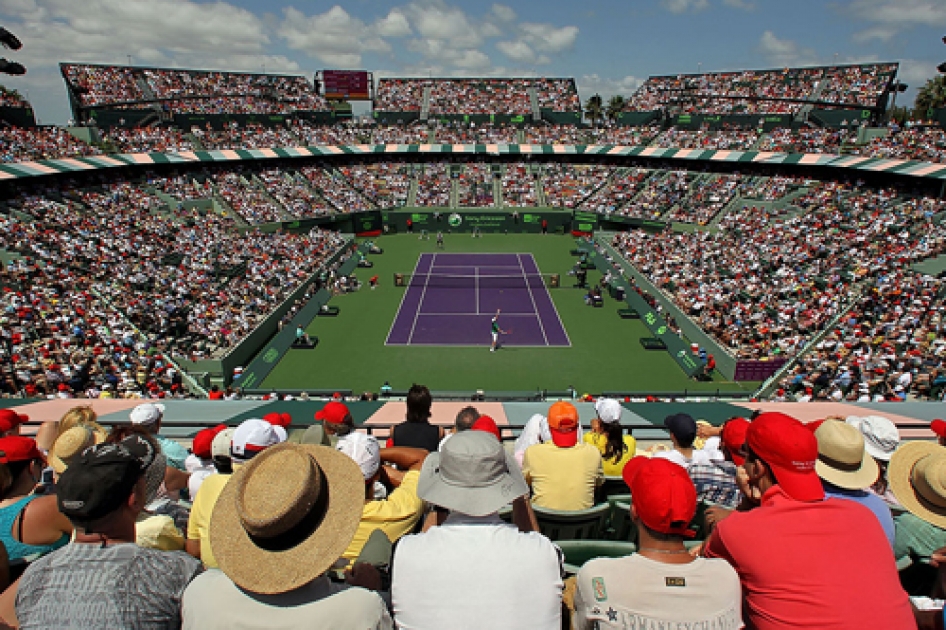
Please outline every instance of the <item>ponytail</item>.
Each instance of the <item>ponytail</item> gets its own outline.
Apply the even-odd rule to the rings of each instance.
[[[627,448],[623,439],[623,430],[619,422],[612,423],[602,423],[607,439],[603,460],[611,460],[616,463],[622,459]]]

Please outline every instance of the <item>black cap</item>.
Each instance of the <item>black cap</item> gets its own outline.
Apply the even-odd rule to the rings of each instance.
[[[665,428],[675,437],[679,446],[686,448],[691,446],[696,437],[697,431],[696,421],[688,414],[682,413],[669,416],[665,419],[664,424]]]
[[[156,453],[152,444],[144,436],[132,435],[116,444],[100,444],[89,447],[62,474],[57,485],[58,504],[60,511],[74,522],[87,523],[103,517],[118,509],[131,493],[136,483],[154,460]]]

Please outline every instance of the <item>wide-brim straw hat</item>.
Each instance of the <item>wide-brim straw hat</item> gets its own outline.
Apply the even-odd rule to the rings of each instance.
[[[916,516],[940,528],[946,528],[946,448],[932,442],[915,441],[902,444],[891,458],[887,473],[889,487],[903,507]]]
[[[83,452],[87,447],[103,442],[105,436],[95,431],[89,425],[78,425],[64,432],[58,437],[49,453],[48,462],[56,474],[62,474],[66,469],[71,461]]]
[[[322,574],[338,560],[351,542],[361,518],[364,500],[364,479],[357,465],[344,454],[323,446],[282,443],[268,448],[234,473],[221,494],[212,513],[210,527],[210,542],[220,569],[239,587],[258,594],[278,594],[293,590],[310,582]]]
[[[860,490],[873,486],[879,475],[879,467],[871,455],[866,451],[864,437],[857,428],[838,420],[826,420],[813,432],[818,442],[818,459],[815,464],[816,471],[822,479],[840,488],[855,490]]]

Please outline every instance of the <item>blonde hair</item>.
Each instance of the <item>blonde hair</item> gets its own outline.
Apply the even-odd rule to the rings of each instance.
[[[86,426],[90,428],[95,432],[100,432],[104,435],[106,432],[97,422],[97,414],[91,406],[78,406],[72,408],[63,415],[58,424],[58,435],[61,435],[68,430],[77,426]]]

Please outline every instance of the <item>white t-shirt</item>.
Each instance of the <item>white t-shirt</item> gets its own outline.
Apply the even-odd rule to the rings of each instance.
[[[636,554],[622,558],[599,558],[587,562],[578,573],[575,598],[575,626],[577,630],[639,628],[672,628],[676,630],[734,630],[744,627],[741,615],[741,592],[739,576],[725,560],[698,558],[687,564],[666,564]]]
[[[273,596],[251,595],[242,591],[220,569],[210,569],[194,579],[184,592],[181,605],[184,630],[295,630],[300,628],[334,630],[344,628],[355,628],[367,630],[387,630],[394,627],[383,599],[375,592],[333,583],[323,576],[292,592]]]
[[[529,628],[556,630],[561,627],[562,563],[560,552],[547,538],[536,532],[522,533],[496,516],[475,517],[452,512],[443,525],[432,528],[426,533],[402,537],[397,547],[393,560],[392,600],[398,627],[404,629],[496,630]]]
[[[679,451],[675,449],[664,451],[657,451],[652,457],[666,459],[684,468],[688,468],[691,464],[711,464],[711,459],[710,454],[705,451],[697,449],[692,449],[692,457],[688,459]]]

